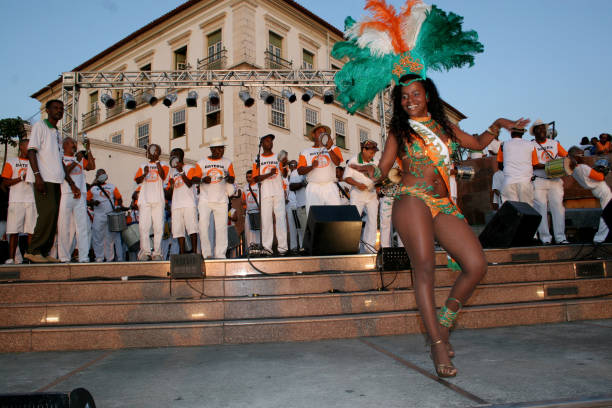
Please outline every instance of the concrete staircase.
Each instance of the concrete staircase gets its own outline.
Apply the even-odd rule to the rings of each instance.
[[[206,279],[169,281],[169,262],[0,266],[0,352],[177,346],[283,341],[296,341],[412,333],[423,331],[416,307],[410,271],[380,273],[374,270],[376,259],[371,255],[308,257],[247,260],[206,261]],[[605,318],[612,318],[612,279],[609,262],[612,245],[597,247],[577,245],[485,250],[490,269],[457,321],[457,328],[479,328]],[[440,251],[436,256],[436,298],[439,305],[446,298],[457,273],[445,267],[447,255]],[[265,271],[267,275],[259,274],[255,268]]]

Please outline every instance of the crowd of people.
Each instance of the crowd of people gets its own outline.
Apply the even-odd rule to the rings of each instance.
[[[37,263],[60,262],[92,262],[167,260],[171,254],[195,252],[206,258],[223,258],[245,254],[240,248],[258,249],[252,253],[275,255],[298,254],[302,248],[308,212],[312,205],[354,205],[363,216],[364,226],[360,249],[362,253],[375,253],[380,225],[380,246],[392,246],[391,208],[393,199],[382,194],[378,185],[352,165],[376,164],[377,142],[370,140],[362,141],[358,155],[347,160],[333,143],[330,128],[320,123],[313,127],[309,135],[313,144],[292,161],[284,150],[278,153],[274,151],[274,134],[260,137],[260,151],[246,175],[247,184],[238,187],[232,162],[224,156],[225,148],[223,141],[211,141],[210,154],[193,165],[184,162],[184,150],[177,148],[170,151],[168,163],[159,159],[162,153],[160,145],[152,144],[146,148],[147,160],[135,170],[134,179],[137,186],[129,203],[124,201],[119,189],[110,181],[104,169],[96,169],[95,157],[88,144],[78,153],[76,141],[69,137],[62,140],[57,125],[63,114],[63,102],[54,99],[46,104],[47,117],[33,126],[30,138],[20,140],[18,157],[8,159],[2,173],[2,183],[10,191],[5,235],[9,238],[9,255],[6,263],[20,263],[24,259]],[[114,219],[125,216],[126,234],[114,228]],[[87,184],[84,176],[87,171],[96,171],[93,183]],[[244,225],[243,234],[237,234],[236,224]],[[245,222],[237,222],[242,215]]]

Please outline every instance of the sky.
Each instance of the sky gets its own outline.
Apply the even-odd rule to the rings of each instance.
[[[566,148],[578,143],[583,136],[593,137],[603,132],[612,132],[612,113],[610,108],[612,61],[612,0],[603,0],[437,0],[434,4],[447,11],[452,11],[464,17],[464,28],[477,30],[485,52],[477,55],[474,67],[427,73],[436,83],[441,97],[468,117],[460,126],[469,133],[482,133],[497,117],[541,119],[546,122],[555,121],[559,140]],[[0,88],[4,94],[0,101],[0,118],[20,116],[26,120],[37,113],[39,105],[30,95],[75,67],[183,2],[179,0],[122,1],[116,0],[63,0],[52,2],[40,0],[0,0],[0,14],[4,17],[0,30],[0,53],[3,62],[0,66]],[[362,0],[297,0],[300,4],[338,28],[343,29],[344,19],[348,14],[359,20],[365,15]],[[389,0],[399,10],[404,1]],[[507,133],[502,133],[501,140],[509,137]]]

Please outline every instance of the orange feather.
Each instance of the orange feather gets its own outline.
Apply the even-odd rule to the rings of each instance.
[[[396,53],[402,53],[409,50],[402,37],[401,24],[402,17],[406,17],[410,15],[411,10],[413,6],[422,0],[408,0],[402,9],[402,13],[398,15],[395,9],[392,5],[387,5],[386,0],[367,0],[365,10],[370,10],[373,14],[372,19],[365,21],[361,24],[360,31],[362,34],[365,28],[370,28],[382,31],[386,31],[389,35],[392,41],[392,45]]]

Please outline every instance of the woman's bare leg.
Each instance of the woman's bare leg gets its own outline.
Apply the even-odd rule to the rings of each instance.
[[[418,197],[404,196],[400,199],[395,201],[392,216],[393,224],[398,231],[411,262],[414,289],[416,300],[422,320],[428,335],[432,343],[431,350],[435,365],[439,375],[447,376],[456,374],[456,369],[452,366],[444,343],[437,343],[441,338],[440,328],[435,311],[434,286],[435,257],[434,246],[434,225],[429,208]],[[444,365],[444,369],[440,369],[440,365]]]
[[[480,243],[474,233],[465,221],[454,216],[445,214],[438,214],[433,223],[435,236],[440,245],[447,251],[449,255],[457,261],[461,267],[462,271],[452,287],[449,298],[457,299],[463,306],[473,293],[475,288],[484,276],[487,269],[487,264],[485,256]],[[459,309],[460,304],[452,300],[446,300],[446,307],[455,312]],[[440,325],[441,334],[444,341],[448,342],[449,334],[449,328]]]

